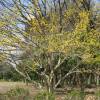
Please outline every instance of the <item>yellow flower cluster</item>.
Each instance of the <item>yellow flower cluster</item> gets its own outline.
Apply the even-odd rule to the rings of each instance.
[[[77,22],[76,29],[75,31],[78,32],[86,32],[87,30],[87,29],[89,22],[89,13],[85,12],[87,11],[83,11],[79,13],[80,20],[78,24]]]

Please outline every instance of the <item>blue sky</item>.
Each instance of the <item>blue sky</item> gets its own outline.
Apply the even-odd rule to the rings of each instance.
[[[30,1],[27,0],[22,0],[23,3],[26,4]],[[100,2],[100,0],[93,0],[96,1],[97,3]],[[38,0],[40,1],[42,0]],[[47,0],[49,1],[51,0]]]
[[[29,5],[29,0],[21,0],[23,4],[27,5],[28,3]],[[5,0],[10,4],[11,2],[13,0]],[[93,0],[97,3],[100,3],[100,0]],[[2,8],[1,4],[0,7],[1,8]],[[47,0],[50,1],[52,0]],[[0,0],[2,1],[4,0]],[[40,1],[42,0],[38,0]],[[12,5],[10,5],[10,6],[11,6]]]
[[[100,2],[100,0],[97,0],[95,1]]]

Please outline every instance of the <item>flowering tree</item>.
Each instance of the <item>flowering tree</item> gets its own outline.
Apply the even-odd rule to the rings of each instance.
[[[100,36],[100,35],[98,31],[95,27],[96,27],[93,12],[91,8],[91,4],[90,0],[81,0],[75,1],[77,0],[72,0],[72,2],[68,2],[68,0],[63,0],[61,3],[61,0],[56,1],[54,0],[49,1],[47,0],[41,0],[41,3],[37,0],[28,0],[25,4],[20,0],[12,0],[12,3],[13,7],[9,9],[12,10],[11,14],[14,14],[14,17],[15,21],[11,21],[9,26],[8,22],[6,27],[10,27],[9,32],[13,33],[11,34],[7,32],[6,36],[9,35],[10,37],[5,41],[0,41],[1,45],[9,45],[19,49],[24,53],[20,54],[24,56],[20,56],[19,63],[11,54],[10,58],[11,57],[10,61],[14,61],[12,63],[21,67],[21,69],[16,66],[14,67],[17,72],[25,77],[26,79],[31,80],[31,79],[28,73],[30,70],[35,72],[36,74],[40,76],[43,81],[42,85],[45,84],[49,92],[53,91],[59,85],[69,76],[75,73],[83,73],[87,71],[88,72],[89,71],[84,69],[86,68],[82,68],[85,70],[80,70],[80,66],[84,63],[88,63],[98,61],[99,63],[99,54],[97,53],[100,48],[100,41],[98,41],[100,37],[97,36]],[[69,64],[66,62],[70,59],[68,58],[76,58],[75,63],[70,63],[71,68],[67,68],[69,67]],[[6,2],[2,2],[2,4],[6,6]],[[9,21],[8,17],[6,20]],[[66,64],[63,66],[64,62]],[[17,11],[17,13],[14,12]],[[5,52],[2,53],[5,54]]]

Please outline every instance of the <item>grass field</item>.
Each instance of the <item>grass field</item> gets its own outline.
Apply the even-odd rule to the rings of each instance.
[[[36,95],[42,91],[43,90],[41,90],[37,88],[31,84],[26,85],[25,83],[21,82],[0,82],[0,93],[2,97],[2,94],[5,94],[9,91],[13,89],[16,89],[16,87],[19,88],[17,87],[27,89],[29,92],[29,96],[32,97],[36,96]],[[85,100],[100,100],[100,98],[95,98],[97,97],[93,94],[87,94],[84,99]],[[56,96],[56,100],[70,100],[68,99],[64,99],[65,94],[57,94]],[[14,99],[17,100],[35,100],[33,99]],[[0,99],[1,100],[6,100],[4,99]],[[14,100],[12,99],[7,99],[10,100]],[[75,99],[70,99],[73,100]],[[80,100],[80,99],[79,98],[79,100]]]
[[[4,93],[5,94],[11,90],[14,89],[18,88],[22,88],[28,90],[30,94],[31,97],[33,97],[41,90],[39,90],[32,85],[33,84],[26,85],[25,83],[21,82],[0,82],[0,91],[1,97]],[[0,100],[1,100],[1,99],[0,98]]]

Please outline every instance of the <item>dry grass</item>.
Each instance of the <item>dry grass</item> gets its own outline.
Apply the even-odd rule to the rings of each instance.
[[[21,82],[0,82],[0,94],[3,94],[11,90],[12,89],[16,88],[17,87],[21,88],[25,88],[29,90],[30,94],[35,95],[40,91],[31,84],[27,85],[25,83]]]
[[[32,95],[32,97],[39,93],[41,90],[38,89],[31,84],[27,85],[25,83],[21,82],[0,82],[0,94],[2,94],[6,93],[12,89],[16,88],[17,87],[21,88],[25,88],[29,90],[30,94],[31,97]],[[86,95],[84,99],[85,100],[99,100],[97,99],[96,99],[95,95]],[[56,96],[56,100],[65,100],[63,99],[65,95],[61,94],[57,95]]]

